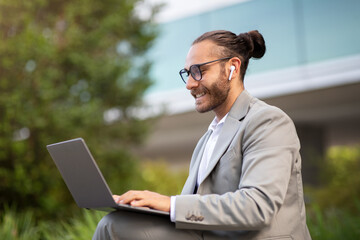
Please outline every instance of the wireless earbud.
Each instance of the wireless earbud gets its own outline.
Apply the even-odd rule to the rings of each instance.
[[[228,81],[229,80],[230,81],[232,77],[233,73],[234,69],[235,71],[235,66],[232,65],[230,68],[230,73]]]

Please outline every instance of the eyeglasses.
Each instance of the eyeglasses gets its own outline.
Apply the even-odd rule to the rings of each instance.
[[[215,62],[229,59],[232,57],[225,57],[227,58],[222,58],[207,62],[199,64],[195,64],[190,66],[189,70],[185,69],[185,68],[180,70],[179,73],[184,83],[187,84],[188,78],[190,74],[194,80],[199,81],[202,79],[202,72],[200,68],[201,66]]]

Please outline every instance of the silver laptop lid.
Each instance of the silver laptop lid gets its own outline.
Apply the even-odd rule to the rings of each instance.
[[[84,141],[82,138],[79,138],[53,144],[46,146],[63,178],[67,186],[78,206],[84,208],[94,208],[115,207],[116,205],[112,197],[112,194],[96,163]]]
[[[108,211],[111,211],[115,209],[121,210],[134,211],[152,214],[169,215],[169,213],[167,212],[157,210],[131,206],[126,204],[116,204],[112,196],[112,194],[102,174],[90,152],[85,142],[82,138],[78,138],[49,145],[46,146],[50,154],[62,176],[67,186],[78,206],[82,208],[89,208]]]

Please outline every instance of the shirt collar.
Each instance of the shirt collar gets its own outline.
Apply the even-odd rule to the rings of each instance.
[[[218,125],[219,126],[222,125],[225,121],[229,113],[227,113],[220,121],[219,123],[216,117],[215,117],[211,123],[208,128],[208,130],[210,130],[214,131]]]

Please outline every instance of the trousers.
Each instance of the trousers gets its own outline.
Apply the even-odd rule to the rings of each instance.
[[[175,224],[170,221],[169,217],[160,216],[140,213],[123,211],[115,211],[108,214],[102,218],[97,227],[92,239],[95,240],[124,240],[122,239],[131,240],[147,240],[151,239],[158,240],[182,240],[186,239],[193,240],[191,239],[198,240],[203,239],[202,235],[202,231],[176,229]]]

